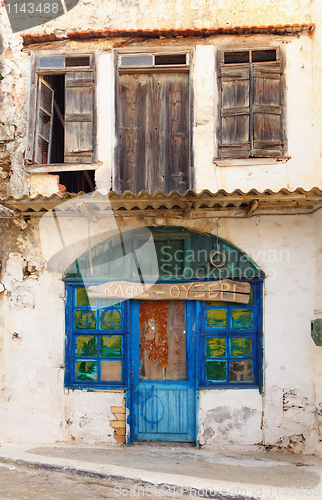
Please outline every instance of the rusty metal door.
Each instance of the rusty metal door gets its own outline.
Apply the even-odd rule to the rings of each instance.
[[[133,301],[131,309],[132,339],[131,403],[131,440],[188,441],[195,441],[196,425],[195,392],[195,337],[193,328],[195,304],[190,302],[170,300],[160,301]]]

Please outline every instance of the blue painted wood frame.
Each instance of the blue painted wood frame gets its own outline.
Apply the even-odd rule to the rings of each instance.
[[[92,281],[88,281],[77,280],[66,283],[66,303],[65,316],[66,326],[65,349],[65,387],[75,389],[104,389],[116,389],[125,390],[128,386],[128,358],[129,354],[128,341],[129,334],[128,315],[128,301],[121,302],[121,308],[117,308],[121,311],[121,329],[103,330],[99,324],[99,319],[97,316],[97,321],[96,328],[88,330],[75,329],[74,320],[74,314],[75,310],[97,310],[106,309],[106,306],[99,307],[100,303],[98,299],[96,306],[91,307],[76,305],[76,288],[83,288],[94,284],[98,284],[98,280]],[[78,335],[83,336],[95,336],[99,338],[102,336],[122,336],[122,342],[123,356],[117,359],[122,360],[122,381],[100,381],[99,376],[100,370],[99,363],[101,359],[99,352],[96,357],[90,358],[98,363],[98,380],[85,381],[76,380],[76,367],[75,344]],[[105,358],[107,360],[113,360],[113,358]]]
[[[252,310],[253,320],[253,327],[250,329],[237,329],[229,328],[225,329],[219,328],[206,328],[204,314],[205,316],[206,303],[200,301],[196,302],[197,314],[196,312],[197,322],[197,363],[198,389],[225,388],[259,388],[261,393],[263,389],[263,335],[262,331],[263,327],[263,313],[262,304],[263,280],[239,280],[246,281],[252,285],[253,289],[253,304],[249,305],[237,304],[217,305],[218,309],[225,308],[228,312],[232,309],[248,309]],[[253,362],[254,382],[231,382],[209,381],[205,380],[205,347],[206,337],[216,336],[224,338],[249,336],[252,340],[252,356],[244,356],[244,358],[251,358]],[[242,360],[243,356],[239,358],[234,358],[234,361]],[[229,355],[226,359],[230,360]]]
[[[187,381],[139,381],[139,315],[140,301],[131,301],[131,344],[132,348],[131,373],[131,397],[130,416],[131,440],[184,441],[195,442],[197,430],[196,413],[196,343],[195,320],[195,302],[185,301],[186,348],[187,376]],[[142,394],[145,390],[147,394],[147,399],[156,402],[147,409],[156,412],[144,420],[145,429],[142,433],[140,415],[142,408]],[[157,405],[163,405],[162,398],[168,397],[169,407],[168,424],[164,423],[164,414],[156,416]],[[180,415],[180,432],[170,432],[171,426],[170,421],[172,413],[174,423],[179,410],[183,411],[184,415]],[[182,404],[181,408],[177,405]]]

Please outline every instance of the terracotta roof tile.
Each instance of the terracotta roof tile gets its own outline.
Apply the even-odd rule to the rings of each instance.
[[[226,34],[264,34],[268,33],[281,35],[289,33],[297,33],[303,31],[311,31],[315,28],[313,23],[306,23],[302,24],[259,26],[232,26],[208,28],[180,29],[127,29],[123,30],[117,29],[107,29],[72,31],[68,33],[66,37],[58,37],[53,33],[34,34],[32,33],[22,34],[24,45],[28,45],[36,43],[43,43],[52,41],[56,41],[64,39],[76,40],[102,38],[117,37],[158,38],[162,36],[169,38],[180,36],[186,37],[191,36],[208,36]]]

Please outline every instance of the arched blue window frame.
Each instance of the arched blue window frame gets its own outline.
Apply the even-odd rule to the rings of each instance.
[[[214,304],[196,301],[196,322],[198,373],[198,388],[251,387],[262,387],[262,365],[263,353],[262,330],[262,286],[264,274],[256,264],[244,253],[229,242],[209,234],[194,232],[178,227],[164,227],[162,228],[150,228],[155,242],[159,265],[159,282],[178,280],[188,281],[226,278],[250,282],[253,292],[252,303],[245,306],[237,304]],[[102,299],[93,299],[83,298],[83,302],[77,299],[78,290],[85,290],[87,286],[117,279],[131,280],[131,270],[114,269],[108,260],[119,250],[118,236],[93,247],[91,259],[87,251],[69,267],[63,278],[66,282],[66,360],[65,385],[70,388],[103,389],[127,389],[130,383],[129,370],[129,305],[127,301],[112,306]],[[168,253],[177,252],[183,259],[179,274],[174,276],[172,267],[162,274],[161,259],[163,253],[159,250],[165,245],[169,247]],[[233,363],[240,368],[247,362],[252,364],[251,370],[253,375],[252,380],[232,380]],[[219,269],[210,265],[208,256],[213,251],[222,252],[226,257],[226,264]],[[238,326],[234,318],[243,310],[252,313],[252,328]],[[140,229],[122,233],[122,243],[128,237],[134,250]],[[224,329],[220,323],[216,325],[216,311],[226,311],[227,322]],[[188,257],[192,251],[197,252],[199,259],[193,263]],[[223,341],[219,342],[213,339],[225,339],[225,353],[220,353],[219,347],[223,345]],[[114,380],[107,379],[115,367]],[[214,346],[217,342],[217,349],[210,351],[210,345]],[[245,352],[236,356],[238,349]],[[224,365],[227,374],[224,380]],[[113,325],[108,318],[115,320]],[[106,321],[102,322],[102,313]]]

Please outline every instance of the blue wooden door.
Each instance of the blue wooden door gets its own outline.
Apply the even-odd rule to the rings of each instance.
[[[195,441],[196,435],[195,333],[194,329],[195,307],[194,302],[176,301],[132,301],[131,308],[132,363],[131,378],[131,406],[130,410],[131,440],[188,441]]]

